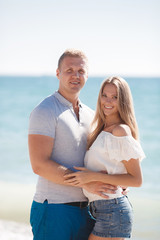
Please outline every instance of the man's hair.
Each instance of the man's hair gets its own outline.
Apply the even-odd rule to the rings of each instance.
[[[88,59],[84,53],[80,50],[74,49],[67,49],[60,57],[58,61],[58,69],[60,69],[61,64],[64,58],[67,57],[75,57],[79,58],[78,57],[83,59],[86,63],[87,69],[88,67]]]

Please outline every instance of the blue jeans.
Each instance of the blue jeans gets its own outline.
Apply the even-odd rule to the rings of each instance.
[[[133,220],[133,214],[132,207],[127,197],[123,195],[123,197],[107,200],[100,200],[94,201],[90,203],[90,210],[93,217],[95,218],[96,222],[92,232],[95,235],[100,237],[125,238],[129,238],[131,237],[131,233]]]
[[[83,208],[62,204],[48,204],[47,199],[44,203],[40,203],[33,201],[31,209],[30,221],[34,238],[32,239],[37,240],[87,240],[89,235],[93,228],[95,222],[89,213],[88,207]]]

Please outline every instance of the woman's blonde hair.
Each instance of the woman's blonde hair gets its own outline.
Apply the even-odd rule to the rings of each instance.
[[[101,108],[101,98],[103,91],[104,87],[108,84],[112,84],[116,86],[117,90],[118,109],[120,117],[123,123],[129,126],[131,130],[132,136],[136,139],[138,139],[138,128],[135,116],[133,102],[132,95],[129,87],[128,84],[123,78],[119,77],[111,77],[107,79],[102,83],[99,93],[96,110],[94,119],[93,120],[91,127],[92,127],[92,130],[88,137],[88,150],[99,134],[104,128],[105,122],[105,116]]]

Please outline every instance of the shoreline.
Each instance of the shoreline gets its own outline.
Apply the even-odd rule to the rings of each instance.
[[[0,239],[3,240],[32,240],[33,238],[31,228],[29,224],[23,223],[12,221],[4,220],[0,219]]]
[[[152,199],[142,198],[139,197],[138,199],[131,197],[130,198],[130,199],[133,205],[134,215],[133,231],[132,235],[134,240],[155,240],[160,239],[160,227],[159,229],[160,223],[160,215],[159,200]]]
[[[13,183],[0,181],[1,195],[2,197],[0,207],[0,224],[1,240],[8,240],[12,239],[19,240],[32,240],[32,235],[31,229],[29,221],[30,210],[35,190],[35,184],[31,184]],[[146,197],[139,196],[135,194],[131,191],[128,195],[132,205],[133,205],[134,215],[134,220],[132,236],[131,240],[155,240],[160,239],[160,216],[159,199],[149,199]]]
[[[3,196],[3,198],[1,198],[0,211],[0,219],[8,220],[11,221],[24,223],[29,224],[29,222],[30,210],[35,190],[35,184],[29,184],[15,183],[0,181],[1,196]]]

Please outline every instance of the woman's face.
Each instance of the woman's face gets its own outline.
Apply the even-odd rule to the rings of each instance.
[[[114,84],[110,83],[107,83],[104,88],[102,93],[100,102],[101,104],[101,108],[105,116],[109,116],[115,114],[117,115],[118,111],[118,101],[117,92],[117,88]]]

